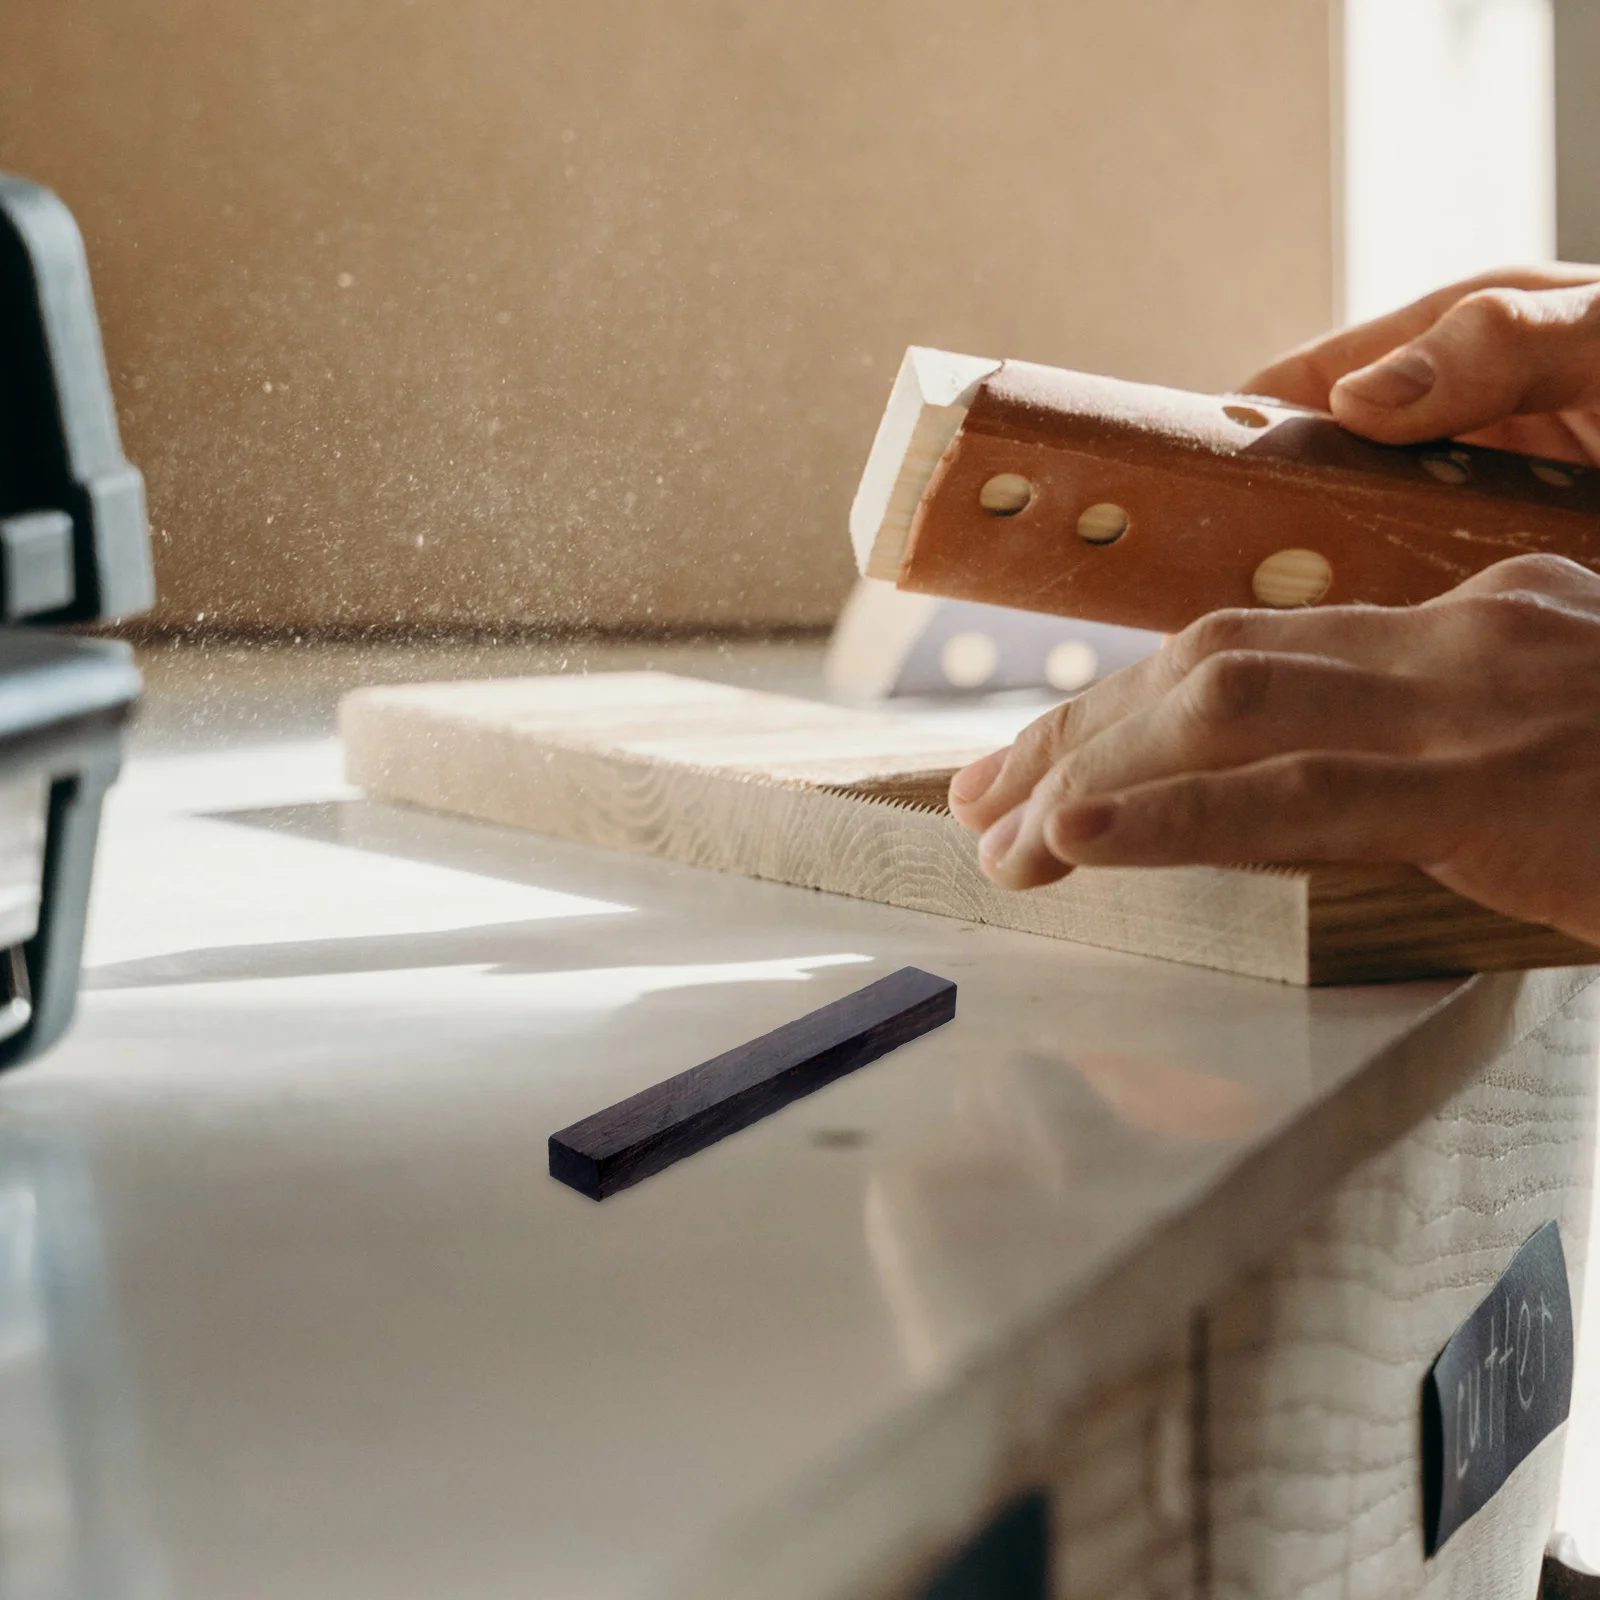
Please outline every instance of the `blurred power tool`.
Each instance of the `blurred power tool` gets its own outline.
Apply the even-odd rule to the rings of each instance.
[[[122,729],[137,702],[141,683],[128,648],[117,642],[73,637],[37,626],[109,619],[144,610],[154,597],[142,479],[122,454],[81,237],[69,211],[51,192],[24,180],[0,174],[0,1069],[36,1055],[58,1038],[74,1011],[88,892],[102,800],[120,765]]]

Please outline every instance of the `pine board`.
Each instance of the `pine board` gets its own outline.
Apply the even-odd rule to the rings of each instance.
[[[972,838],[943,808],[949,773],[983,751],[905,720],[656,673],[618,673],[367,688],[345,697],[340,714],[348,777],[373,795],[584,842],[1021,931],[1297,984],[1353,982],[1591,962],[1597,952],[1550,929],[1505,918],[1453,895],[1413,868],[1379,866],[1081,869],[1056,885],[1022,895],[998,890],[978,870]]]

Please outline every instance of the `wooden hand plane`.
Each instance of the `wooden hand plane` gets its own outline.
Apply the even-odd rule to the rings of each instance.
[[[996,361],[913,347],[902,364],[852,509],[851,530],[861,571],[908,590],[1170,632],[1219,607],[1418,604],[1506,557],[1539,552],[1566,556],[1600,573],[1600,470],[1449,441],[1409,447],[1382,446],[1349,433],[1327,415],[1261,397],[1204,395],[1012,361]]]

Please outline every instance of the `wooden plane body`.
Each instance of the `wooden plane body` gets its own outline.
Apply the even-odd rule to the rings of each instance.
[[[852,510],[852,533],[862,571],[913,591],[1173,633],[1216,608],[1357,603],[1396,605],[1424,602],[1501,559],[1530,552],[1564,555],[1600,572],[1600,471],[1452,442],[1399,448],[1362,440],[1322,414],[1252,397],[1203,395],[1012,361],[998,363],[914,348],[902,367]]]

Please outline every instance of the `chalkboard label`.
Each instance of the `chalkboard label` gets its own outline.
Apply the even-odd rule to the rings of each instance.
[[[1425,1379],[1423,1389],[1423,1452],[1424,1524],[1428,1555],[1435,1554],[1461,1525],[1488,1503],[1514,1470],[1569,1414],[1574,1359],[1574,1337],[1569,1284],[1558,1226],[1553,1220],[1542,1226],[1520,1249],[1494,1289],[1450,1339]]]

